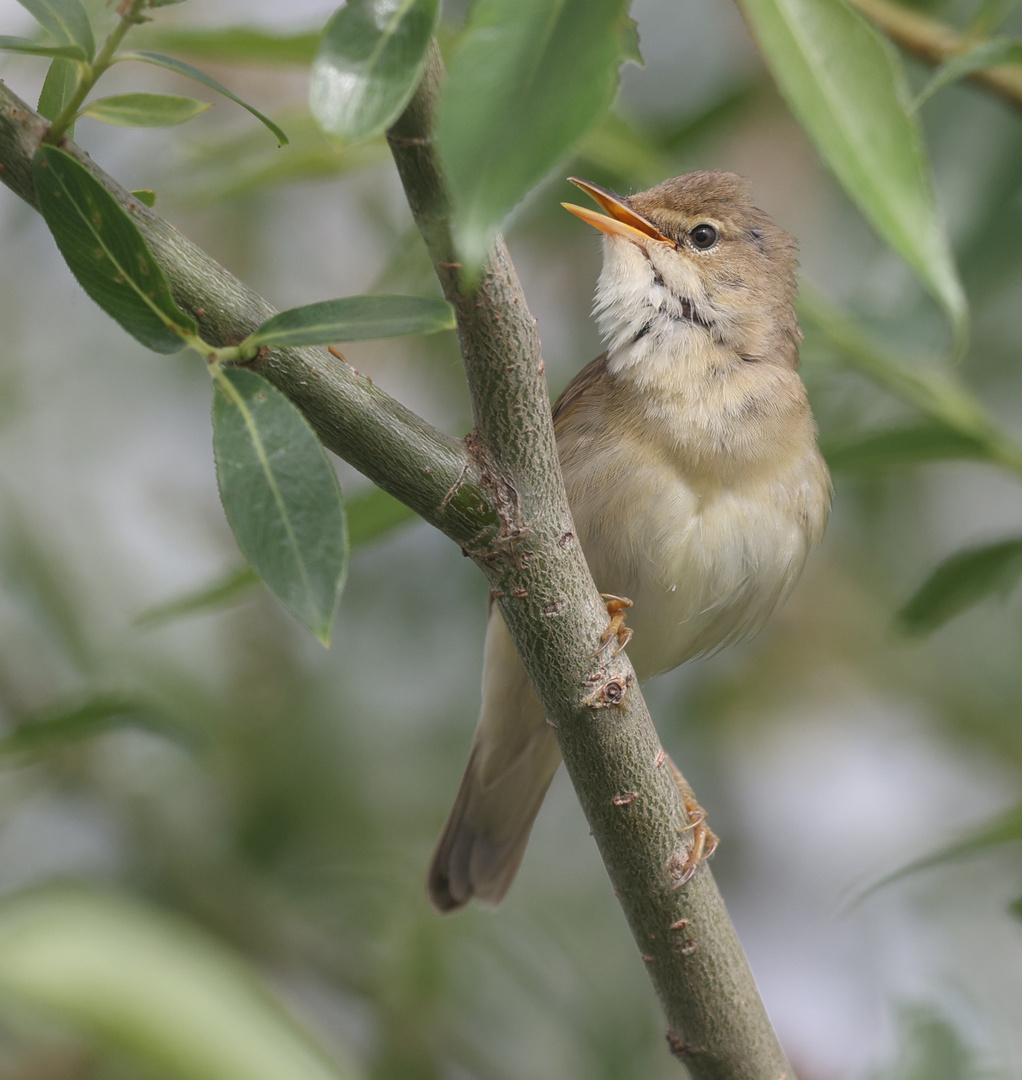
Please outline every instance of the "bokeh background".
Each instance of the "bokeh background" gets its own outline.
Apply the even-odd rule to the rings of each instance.
[[[31,746],[0,740],[0,892],[84,880],[182,916],[244,958],[330,1054],[379,1080],[675,1077],[657,1005],[564,773],[554,782],[516,886],[501,910],[437,917],[425,899],[424,869],[462,770],[477,706],[485,607],[483,580],[448,540],[416,522],[355,551],[329,653],[256,587],[198,615],[146,620],[147,611],[228,575],[240,558],[218,503],[211,448],[209,380],[198,357],[147,354],[86,298],[70,276],[39,216],[0,187],[0,715],[8,733],[28,720],[57,720],[58,736]],[[712,864],[781,1038],[802,1080],[1022,1075],[1022,922],[1022,864],[1017,846],[983,847],[862,894],[877,880],[962,836],[1018,801],[1022,743],[1019,595],[976,605],[927,638],[902,633],[894,616],[940,561],[961,547],[1022,534],[1020,476],[979,461],[902,462],[851,457],[835,475],[835,507],[827,537],[790,602],[756,639],[655,681],[647,693],[665,745],[691,779],[723,842]],[[947,362],[948,333],[939,310],[843,195],[773,89],[736,8],[718,0],[635,0],[646,67],[627,67],[615,112],[520,210],[507,235],[541,332],[552,394],[602,348],[588,314],[600,259],[597,235],[559,208],[573,173],[628,193],[692,168],[732,169],[750,178],[758,204],[801,241],[803,281],[851,314],[880,351],[924,372]],[[307,67],[204,60],[206,69],[284,124],[295,144],[287,150],[226,100],[186,127],[150,134],[80,121],[76,139],[127,187],[157,189],[162,214],[280,308],[357,292],[437,292],[383,143],[343,150],[315,133],[305,107]],[[972,348],[954,373],[1008,433],[1022,440],[1022,131],[1019,114],[974,87],[942,90],[922,111],[937,187],[973,312]],[[462,435],[471,423],[453,333],[432,339],[355,345],[344,351],[356,367],[444,430]],[[11,1080],[161,1076],[70,1025],[14,1007],[0,1009],[0,1076]],[[914,417],[912,407],[847,364],[829,336],[807,320],[803,370],[827,449]],[[195,0],[158,13],[160,27],[252,23],[290,34],[319,31],[334,7],[330,0]],[[121,64],[102,88],[195,92],[167,73]],[[34,102],[46,62],[3,57],[0,77]],[[0,0],[0,33],[32,33],[31,20],[15,0]],[[968,3],[926,5],[951,22],[968,19]],[[344,490],[356,493],[366,482],[339,462]]]

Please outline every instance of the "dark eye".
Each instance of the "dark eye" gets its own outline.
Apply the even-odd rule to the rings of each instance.
[[[717,242],[718,236],[717,230],[711,225],[703,223],[696,226],[689,232],[689,236],[693,244],[696,248],[705,250],[711,247]]]

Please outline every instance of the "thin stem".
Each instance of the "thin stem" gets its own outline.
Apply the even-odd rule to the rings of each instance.
[[[74,93],[53,122],[44,140],[55,145],[59,143],[65,132],[77,118],[80,107],[99,79],[114,62],[115,55],[129,29],[142,21],[140,14],[147,0],[123,0],[118,10],[119,22],[107,38],[103,46],[91,64],[84,64]]]

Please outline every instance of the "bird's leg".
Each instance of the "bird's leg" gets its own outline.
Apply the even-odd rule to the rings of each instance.
[[[606,609],[611,621],[601,636],[601,644],[595,655],[603,651],[612,639],[616,639],[618,644],[612,656],[617,656],[625,647],[633,634],[633,630],[625,625],[626,617],[625,613],[627,609],[633,606],[633,602],[629,599],[611,594],[600,593],[601,597],[606,601]]]
[[[702,863],[713,855],[719,843],[719,838],[708,828],[706,811],[701,807],[691,787],[668,755],[666,760],[671,770],[684,807],[689,818],[689,824],[685,831],[692,830],[692,844],[675,888],[679,888],[688,882]]]

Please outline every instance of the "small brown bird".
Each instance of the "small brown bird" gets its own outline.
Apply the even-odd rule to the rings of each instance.
[[[794,310],[797,243],[751,203],[745,181],[729,172],[694,172],[629,197],[574,179],[606,213],[563,205],[604,233],[604,262],[593,309],[608,349],[574,378],[553,409],[559,455],[577,535],[599,589],[631,600],[628,653],[641,680],[755,632],[794,584],[811,549],[822,539],[832,493],[803,384],[796,372],[801,333]],[[535,818],[560,760],[558,746],[496,606],[490,615],[485,648],[482,707],[462,784],[431,864],[428,883],[431,900],[440,911],[456,910],[473,898],[494,906],[505,896],[519,866]],[[703,855],[694,849],[691,870]]]

